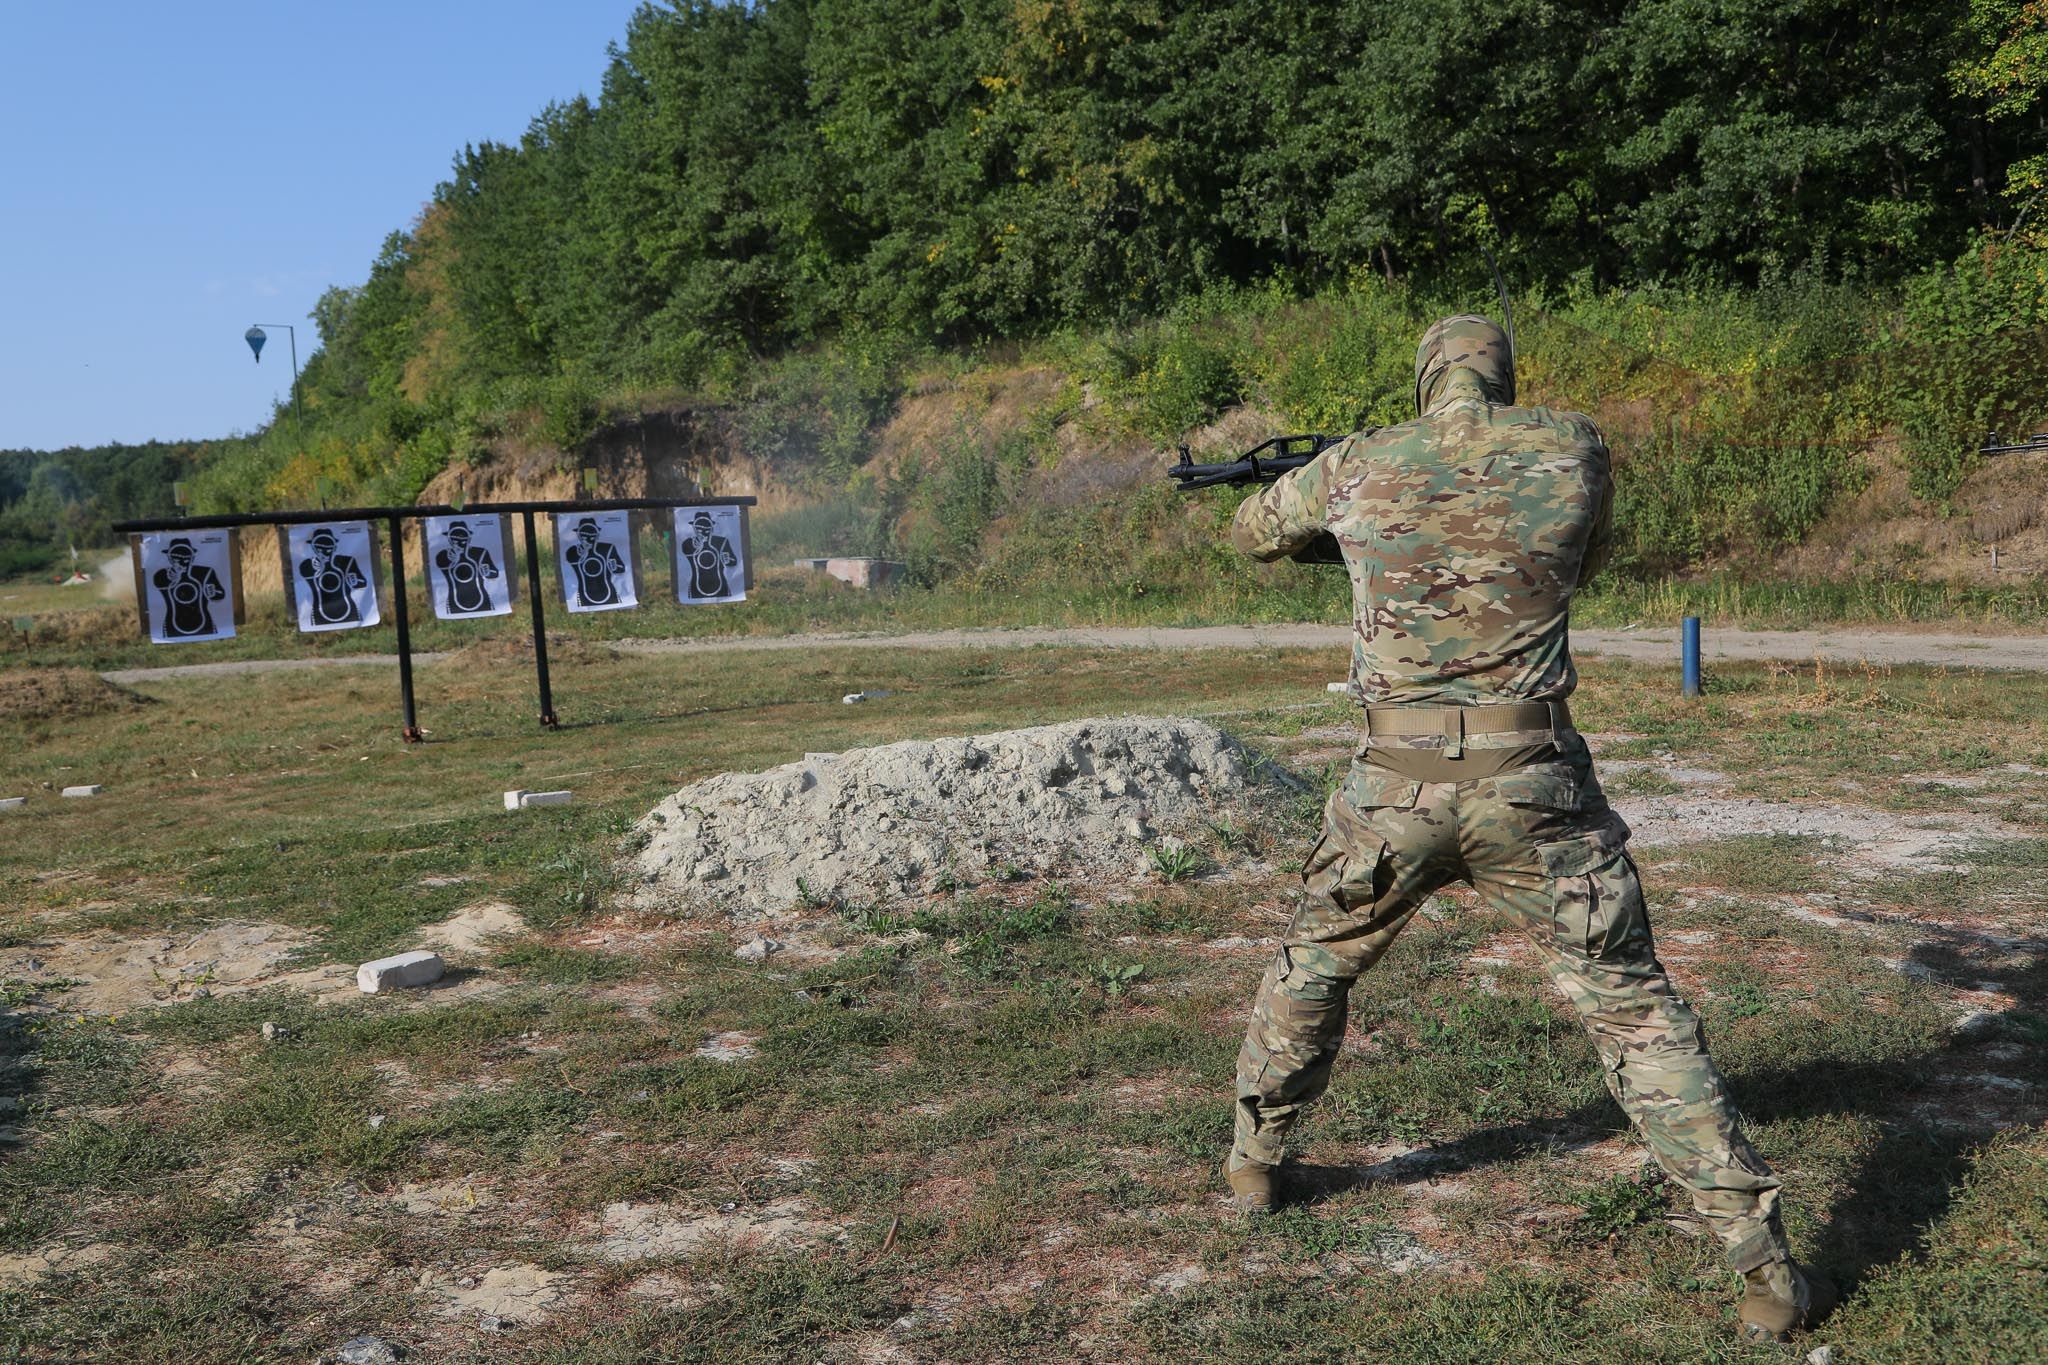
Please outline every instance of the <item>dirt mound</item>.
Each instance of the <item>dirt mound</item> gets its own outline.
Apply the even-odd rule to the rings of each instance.
[[[820,754],[758,774],[724,774],[687,787],[662,803],[636,829],[645,845],[632,857],[642,905],[716,909],[743,918],[781,911],[804,900],[832,897],[854,900],[922,894],[1008,866],[1042,873],[1130,875],[1152,842],[1230,813],[1288,778],[1257,766],[1237,740],[1190,719],[1133,717],[1089,720],[967,738],[911,741],[841,754]]]
[[[1988,458],[1947,501],[1948,513],[1940,516],[1910,494],[1908,465],[1896,441],[1875,443],[1867,457],[1871,478],[1859,494],[1841,500],[1801,543],[1779,556],[1779,566],[1792,577],[1823,581],[1860,574],[1908,573],[1917,578],[1984,585],[2027,586],[2048,568],[2048,454],[2026,452]]]
[[[0,722],[32,722],[86,717],[105,713],[132,710],[148,704],[148,698],[108,682],[88,670],[73,668],[15,670],[0,672]]]

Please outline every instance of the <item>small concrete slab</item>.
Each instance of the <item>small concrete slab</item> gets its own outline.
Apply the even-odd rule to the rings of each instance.
[[[504,806],[508,810],[571,804],[573,793],[567,790],[548,791],[511,790],[504,793]]]
[[[907,572],[907,562],[865,557],[835,557],[825,560],[824,573],[853,587],[870,590],[891,586],[902,580]]]
[[[94,797],[102,793],[103,787],[99,784],[85,784],[65,787],[60,795],[67,798],[87,798]]]
[[[26,805],[28,797],[9,797],[0,799],[0,810],[13,810],[22,808]]]
[[[439,980],[445,973],[445,963],[437,953],[418,950],[363,964],[357,970],[356,978],[359,990],[365,993],[382,993],[390,990],[424,986]]]

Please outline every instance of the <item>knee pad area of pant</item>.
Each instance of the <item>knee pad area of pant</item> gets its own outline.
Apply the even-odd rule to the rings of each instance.
[[[1277,990],[1288,998],[1310,1004],[1324,1004],[1342,1001],[1348,990],[1348,981],[1317,972],[1299,962],[1292,962],[1277,981]]]

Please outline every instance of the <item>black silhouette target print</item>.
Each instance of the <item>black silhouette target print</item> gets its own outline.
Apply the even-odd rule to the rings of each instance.
[[[622,511],[556,513],[553,518],[557,560],[565,606],[571,612],[593,612],[638,607],[630,512]]]
[[[678,601],[685,605],[743,601],[746,597],[748,574],[744,508],[736,506],[674,508],[674,568]]]
[[[139,590],[152,644],[179,643],[231,638],[235,635],[233,540],[228,530],[151,533],[139,536]]]
[[[375,576],[376,554],[369,523],[357,521],[284,526],[286,579],[300,632],[319,632],[376,626],[381,619]]]
[[[498,515],[467,516],[454,515],[425,518],[424,526],[427,572],[436,616],[442,619],[462,619],[509,614],[512,608],[514,573],[507,551],[506,522]]]

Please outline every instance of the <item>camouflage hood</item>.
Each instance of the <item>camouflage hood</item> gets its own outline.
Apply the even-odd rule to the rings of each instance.
[[[1426,330],[1418,349],[1415,367],[1417,414],[1427,414],[1444,399],[1451,376],[1460,370],[1471,373],[1486,398],[1494,403],[1513,404],[1516,395],[1513,359],[1505,332],[1493,322],[1479,315],[1462,315],[1437,321]]]

